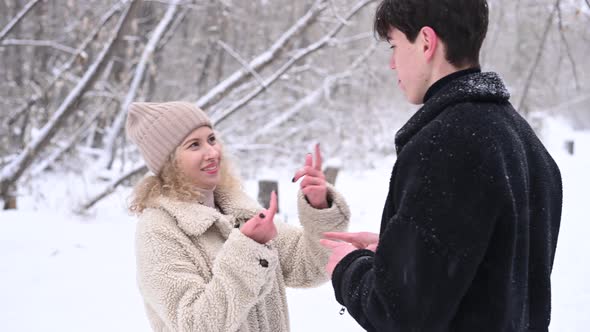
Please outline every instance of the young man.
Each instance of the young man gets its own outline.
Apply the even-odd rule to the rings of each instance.
[[[327,269],[331,273],[336,298],[367,331],[547,331],[550,320],[551,289],[550,280],[561,216],[562,187],[559,169],[528,124],[509,103],[509,94],[498,74],[481,72],[479,68],[479,52],[487,30],[488,8],[485,0],[384,0],[376,10],[375,31],[392,46],[390,67],[397,72],[397,84],[411,103],[424,104],[396,135],[397,160],[391,175],[389,192],[384,207],[379,235],[368,233],[327,233],[321,243],[333,251]]]

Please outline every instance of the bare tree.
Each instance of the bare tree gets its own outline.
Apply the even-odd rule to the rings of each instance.
[[[340,23],[321,39],[303,49],[297,50],[295,54],[274,73],[273,73],[269,79],[263,82],[260,86],[240,100],[236,102],[226,110],[219,112],[222,114],[214,114],[213,119],[214,123],[219,123],[238,110],[266,89],[271,84],[275,81],[290,68],[293,64],[309,54],[318,50],[328,44],[331,39],[347,24],[346,20],[350,19],[354,15],[361,9],[368,4],[375,0],[362,0],[357,3]]]
[[[62,77],[76,62],[85,61],[88,56],[84,50],[87,48],[90,43],[96,39],[99,33],[110,20],[112,17],[123,9],[124,1],[119,1],[106,13],[104,14],[99,22],[91,32],[79,46],[69,59],[55,72],[49,83],[45,86],[41,92],[32,96],[17,109],[6,121],[8,126],[12,126],[14,123],[20,116],[28,111],[30,107],[46,96],[54,86]]]
[[[519,102],[517,109],[522,112],[527,113],[527,111],[523,109],[531,84],[534,74],[542,56],[545,44],[547,40],[552,23],[555,16],[558,11],[560,3],[560,0],[556,0],[552,10],[546,21],[544,30],[542,36],[533,64],[528,74],[525,82],[524,91]]]
[[[412,110],[403,101],[403,95],[389,85],[392,73],[387,67],[388,49],[366,41],[374,36],[369,30],[374,17],[375,0],[235,1],[200,0],[196,1],[165,0],[149,1],[109,0],[100,2],[12,0],[0,2],[0,74],[4,79],[0,81],[0,194],[4,196],[19,183],[33,182],[42,174],[76,172],[97,182],[100,193],[87,199],[81,206],[92,207],[120,184],[127,185],[137,177],[125,177],[140,166],[139,152],[127,143],[122,133],[128,105],[135,100],[191,100],[208,112],[221,132],[229,151],[244,161],[243,174],[254,174],[257,161],[276,163],[270,167],[291,164],[312,138],[321,140],[329,153],[353,160],[362,145],[369,145],[384,153],[394,153],[389,144],[397,126]],[[590,91],[590,75],[581,69],[590,66],[590,38],[588,1],[528,0],[510,1],[490,1],[490,31],[482,50],[481,65],[499,71],[510,87],[521,111],[575,113],[577,123],[590,123],[583,106]],[[251,151],[265,152],[277,156],[270,161]],[[18,185],[18,194],[24,194],[27,187]],[[123,12],[127,19],[120,27]]]
[[[97,57],[95,61],[87,70],[74,89],[69,94],[58,109],[52,116],[48,123],[41,129],[37,137],[28,144],[23,151],[19,153],[18,157],[3,168],[0,174],[0,197],[7,197],[11,186],[16,183],[25,170],[29,167],[37,155],[43,148],[47,146],[67,117],[71,115],[75,109],[75,105],[96,79],[98,74],[103,67],[114,42],[120,37],[120,32],[128,17],[129,10],[135,1],[130,0],[130,3],[125,11],[121,16],[115,30],[105,44],[102,51]]]
[[[197,105],[202,108],[208,108],[217,99],[222,97],[228,93],[236,86],[249,76],[254,71],[259,71],[273,61],[289,41],[292,38],[307,28],[327,6],[327,0],[317,0],[311,7],[306,14],[296,21],[296,23],[280,36],[270,48],[255,58],[248,64],[247,69],[242,69],[237,71],[211,89],[207,93],[197,100]]]
[[[97,203],[115,191],[117,187],[126,181],[138,175],[147,173],[148,171],[147,166],[142,164],[125,173],[118,178],[110,182],[104,189],[84,203],[79,206],[75,209],[75,212],[81,213],[91,208]]]
[[[156,27],[144,49],[139,62],[136,67],[131,84],[119,111],[105,139],[105,149],[106,153],[104,159],[104,164],[106,168],[110,168],[114,159],[116,146],[115,142],[117,139],[123,127],[126,115],[126,111],[130,104],[136,97],[138,88],[143,80],[148,62],[163,35],[174,20],[175,14],[177,13],[179,0],[173,0],[168,7],[166,12]]]

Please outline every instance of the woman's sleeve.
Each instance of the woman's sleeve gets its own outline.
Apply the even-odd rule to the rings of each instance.
[[[330,206],[325,209],[316,209],[308,203],[301,191],[298,194],[298,206],[299,220],[303,227],[297,227],[277,221],[278,235],[274,242],[279,252],[279,260],[286,285],[290,287],[313,287],[329,279],[325,270],[330,253],[318,243],[324,232],[344,231],[347,229],[350,217],[350,211],[344,199],[332,186],[328,184],[328,199]]]
[[[236,331],[244,322],[250,309],[270,290],[278,261],[278,256],[276,251],[245,236],[237,229],[233,230],[212,264],[212,277],[205,260],[186,251],[183,241],[191,240],[172,224],[158,223],[148,219],[171,218],[161,215],[161,211],[153,211],[151,216],[147,216],[138,223],[136,243],[138,281],[141,292],[146,302],[164,323],[169,330],[178,331]]]

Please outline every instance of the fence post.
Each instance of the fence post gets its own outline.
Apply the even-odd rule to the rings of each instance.
[[[335,185],[335,182],[340,168],[336,167],[329,166],[328,168],[327,166],[324,172],[325,176],[327,182],[333,185]]]
[[[567,140],[565,141],[565,145],[567,152],[571,155],[575,154],[574,153],[574,141],[572,140]]]
[[[15,195],[10,195],[10,194],[5,197],[4,198],[4,205],[3,209],[5,210],[16,209],[17,207],[17,200]]]
[[[259,185],[258,196],[258,201],[264,208],[268,208],[270,204],[270,196],[272,191],[274,190],[277,196],[277,212],[279,212],[279,198],[278,185],[277,181],[269,180],[260,180],[258,184]]]

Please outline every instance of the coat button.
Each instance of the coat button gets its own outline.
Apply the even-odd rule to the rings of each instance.
[[[267,268],[268,266],[268,261],[265,259],[260,259],[259,262],[262,267]]]

